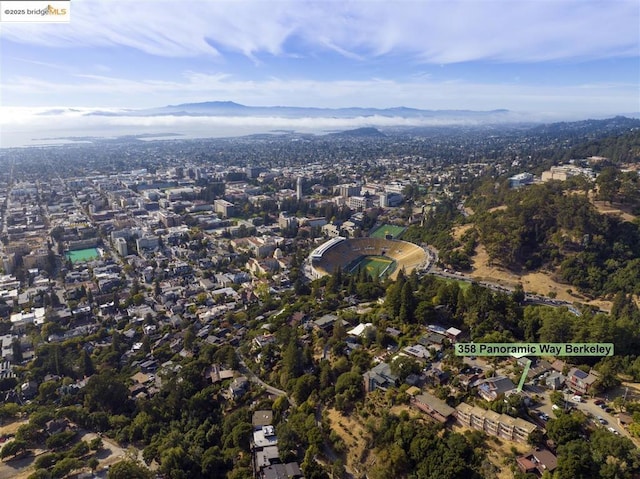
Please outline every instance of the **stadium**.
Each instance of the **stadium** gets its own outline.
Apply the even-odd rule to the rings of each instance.
[[[339,268],[348,273],[354,273],[363,267],[372,276],[377,276],[383,279],[387,278],[396,279],[399,272],[404,269],[407,274],[413,270],[424,265],[427,260],[427,254],[422,248],[412,243],[394,239],[372,238],[358,238],[348,239],[341,237],[336,237],[317,247],[310,255],[310,273],[313,280],[334,272]]]

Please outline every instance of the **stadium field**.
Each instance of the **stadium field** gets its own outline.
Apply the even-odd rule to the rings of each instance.
[[[392,274],[396,267],[396,261],[387,257],[381,256],[364,256],[352,266],[348,269],[349,273],[356,273],[360,268],[364,268],[371,277],[386,277]]]
[[[425,263],[428,259],[425,251],[418,245],[400,240],[391,240],[384,238],[367,238],[360,238],[342,239],[338,241],[334,239],[319,246],[309,256],[311,276],[316,279],[328,274],[332,274],[339,269],[347,273],[356,272],[364,258],[375,258],[371,260],[367,260],[362,264],[368,268],[369,274],[373,275],[382,273],[382,275],[394,279],[402,269],[408,274]]]
[[[386,224],[383,224],[370,233],[368,237],[384,239],[389,239],[388,237],[392,237],[390,239],[397,239],[403,234],[406,229],[405,227]]]

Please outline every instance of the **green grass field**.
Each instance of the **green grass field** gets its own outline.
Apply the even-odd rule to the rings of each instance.
[[[368,237],[384,239],[388,236],[386,235],[391,235],[392,239],[398,239],[404,232],[406,228],[401,226],[396,226],[387,224],[383,224],[370,233]]]
[[[88,249],[69,251],[64,254],[69,259],[74,263],[95,259],[100,257],[99,251],[95,248],[90,248]]]
[[[349,270],[350,273],[356,273],[360,268],[364,268],[371,277],[380,277],[382,276],[387,277],[395,270],[396,264],[394,260],[381,256],[365,256],[354,264]]]

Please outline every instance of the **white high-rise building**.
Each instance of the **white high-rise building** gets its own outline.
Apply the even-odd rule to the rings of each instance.
[[[117,252],[123,257],[127,256],[128,254],[127,242],[126,242],[125,238],[121,237],[119,237],[115,239],[115,244]]]
[[[296,196],[298,201],[301,201],[302,199],[302,177],[300,176],[299,175],[297,179],[297,183]]]

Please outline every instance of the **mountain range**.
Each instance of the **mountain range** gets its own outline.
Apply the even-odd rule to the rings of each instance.
[[[338,108],[297,107],[287,106],[249,106],[229,101],[211,101],[207,102],[178,104],[149,109],[127,110],[123,112],[97,111],[86,114],[90,116],[130,116],[139,117],[170,116],[255,117],[304,118],[334,118],[377,117],[417,119],[421,118],[454,120],[459,119],[466,119],[503,121],[509,119],[509,110],[502,109],[486,111],[456,110],[427,110],[404,107],[384,108],[362,108],[358,107]]]

